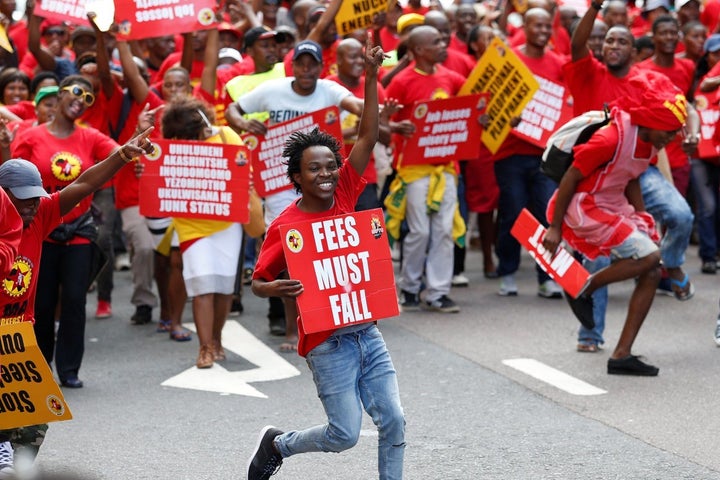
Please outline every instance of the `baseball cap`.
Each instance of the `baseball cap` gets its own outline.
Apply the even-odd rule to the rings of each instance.
[[[320,63],[323,63],[322,54],[322,50],[321,46],[317,43],[311,40],[303,40],[296,45],[294,49],[294,53],[292,59],[293,61],[297,59],[300,55],[305,54],[310,54],[314,59]]]
[[[45,98],[49,96],[54,96],[58,95],[59,90],[59,86],[47,86],[41,88],[37,91],[33,102],[37,105]]]
[[[645,13],[652,11],[658,8],[664,8],[668,13],[670,10],[670,4],[668,0],[647,0],[642,8],[642,12]]]
[[[50,197],[43,188],[40,174],[36,166],[32,163],[23,159],[9,159],[0,166],[0,187],[8,188],[15,197],[22,200],[39,197]]]
[[[720,34],[714,34],[709,36],[706,40],[704,44],[704,52],[715,52],[720,50]]]
[[[410,26],[417,25],[422,25],[424,22],[424,16],[416,13],[411,13],[409,14],[405,14],[399,17],[397,23],[397,31],[400,35],[403,31],[403,30]]]
[[[95,34],[94,30],[90,27],[84,26],[78,26],[72,31],[71,36],[71,40],[74,41],[83,36],[87,36],[91,37],[95,40]]]
[[[252,46],[257,40],[271,38],[275,38],[279,42],[285,42],[285,34],[283,33],[272,30],[264,26],[256,27],[249,30],[245,33],[244,40],[244,48],[246,49]]]
[[[240,54],[237,49],[231,48],[226,48],[220,48],[218,55],[218,59],[230,58],[235,60],[238,62],[242,61],[242,58]]]
[[[694,1],[692,0],[676,0],[675,3],[675,8],[676,12],[678,10],[692,1]],[[702,3],[698,0],[694,0],[695,1],[699,4],[701,4]]]

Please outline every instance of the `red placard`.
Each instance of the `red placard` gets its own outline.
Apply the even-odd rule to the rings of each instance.
[[[520,124],[511,131],[514,135],[544,149],[550,136],[554,133],[557,128],[573,118],[572,106],[568,89],[565,86],[535,75],[540,85],[530,101],[523,110]]]
[[[215,14],[216,0],[179,0],[165,1],[143,0],[115,0],[115,19],[119,29],[117,37],[121,40],[131,40],[149,38],[164,35],[178,34],[211,28],[215,23]]]
[[[410,119],[416,127],[415,135],[406,139],[402,152],[402,165],[447,163],[452,160],[471,159],[477,158],[477,144],[475,140],[480,138],[482,128],[477,120],[478,116],[484,112],[489,97],[487,93],[478,94],[428,101],[416,102],[413,107],[412,114]]]
[[[79,25],[89,25],[86,12],[86,6],[87,0],[37,0],[33,13],[37,16],[59,21],[63,21]]]
[[[517,219],[511,230],[512,235],[528,250],[539,266],[551,276],[566,291],[575,298],[588,279],[589,274],[579,262],[563,247],[559,246],[553,257],[541,244],[546,230],[527,209],[523,209]]]
[[[303,319],[302,323],[305,333],[312,333],[331,330],[355,324],[371,322],[398,315],[399,311],[392,263],[382,209],[374,209],[323,219],[279,226],[290,278],[301,280],[305,291],[297,298],[298,307]]]
[[[718,105],[718,98],[717,91],[709,92],[702,92],[698,89],[695,95],[695,106],[700,118],[700,138],[698,143],[697,152],[698,158],[720,160],[720,150],[713,140],[713,135],[715,131],[717,122],[720,116],[720,108]]]
[[[308,132],[317,127],[336,138],[342,147],[343,142],[341,125],[339,119],[339,110],[335,105],[296,118],[286,122],[279,123],[269,127],[265,135],[243,134],[242,138],[251,153],[253,169],[253,180],[256,191],[261,198],[292,188],[292,184],[287,176],[286,160],[282,156],[286,141],[289,135],[294,132]]]
[[[149,217],[173,217],[206,219],[245,223],[249,220],[249,198],[250,170],[248,162],[249,154],[245,146],[225,144],[161,139],[153,141],[155,149],[153,154],[143,157],[144,170],[140,179],[139,194],[139,205],[141,215]]]

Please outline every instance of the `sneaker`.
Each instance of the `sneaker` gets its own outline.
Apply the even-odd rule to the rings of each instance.
[[[514,275],[506,275],[500,277],[500,287],[497,293],[501,296],[517,296],[518,292],[517,286],[515,282]]]
[[[13,467],[14,459],[14,454],[11,442],[7,441],[0,443],[0,479],[8,479],[15,478],[15,471]]]
[[[243,270],[242,279],[243,277],[243,285],[251,285],[252,283],[252,276],[254,272],[253,268],[249,267],[248,267]]]
[[[235,298],[232,300],[230,312],[228,316],[231,317],[239,316],[244,310],[244,308],[240,298]]]
[[[267,480],[278,471],[281,466],[283,461],[282,457],[275,449],[273,443],[274,439],[284,432],[272,426],[266,426],[260,433],[257,444],[248,464],[248,480]]]
[[[675,294],[672,288],[671,283],[669,278],[661,278],[661,279],[655,292],[660,295],[674,297]]]
[[[556,282],[552,280],[548,279],[538,286],[538,296],[545,298],[552,299],[558,299],[562,298],[562,290]]]
[[[112,309],[110,301],[98,300],[95,316],[96,319],[104,319],[112,317]]]
[[[619,359],[608,358],[607,369],[607,373],[610,374],[625,375],[648,376],[658,376],[659,370],[657,367],[647,364],[640,359],[641,357],[634,355],[627,355],[629,356]]]
[[[145,305],[140,305],[136,307],[136,312],[132,315],[131,320],[132,325],[142,325],[147,324],[152,322],[152,307]]]
[[[701,272],[704,274],[716,274],[717,270],[717,266],[715,261],[705,261],[702,263]]]
[[[435,311],[445,313],[456,313],[460,312],[460,308],[450,298],[444,295],[439,298],[435,300],[429,301],[425,301],[422,303],[422,307],[427,310]]]
[[[565,292],[565,297],[573,313],[584,327],[590,330],[594,328],[595,324],[593,312],[593,302],[592,297],[582,294],[575,298]]]
[[[420,303],[418,294],[411,293],[401,289],[401,304],[400,302],[401,311],[406,312],[418,311],[420,308]]]
[[[469,284],[469,279],[461,273],[453,276],[452,281],[452,286],[455,287],[467,287]]]
[[[125,271],[130,270],[131,266],[130,255],[126,252],[122,252],[115,255],[115,271]]]
[[[715,333],[715,342],[718,347],[720,347],[720,316],[717,321],[717,323]]]

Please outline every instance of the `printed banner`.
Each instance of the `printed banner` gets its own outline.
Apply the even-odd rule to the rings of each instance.
[[[131,40],[155,37],[161,34],[165,35],[178,34],[200,30],[209,29],[216,22],[214,10],[216,6],[216,0],[115,0],[115,18],[119,29],[117,37],[120,40]]]
[[[516,136],[544,149],[550,136],[554,133],[557,128],[573,118],[572,106],[569,102],[570,95],[568,90],[564,85],[553,82],[542,77],[536,76],[540,86],[522,112],[520,124],[511,132]]]
[[[538,82],[528,68],[503,41],[496,37],[492,41],[478,62],[460,91],[458,95],[464,95],[488,92],[490,96],[486,111],[490,119],[489,125],[482,131],[481,140],[491,153],[495,154],[511,130],[510,121],[513,117],[518,117],[539,87]]]
[[[699,88],[695,95],[695,107],[700,117],[700,137],[697,150],[697,154],[698,158],[707,159],[716,159],[716,162],[720,161],[720,150],[713,140],[717,122],[720,116],[720,108],[718,105],[718,98],[717,91],[709,92],[700,92]]]
[[[54,379],[51,371],[38,346],[31,322],[19,322],[21,323],[0,326],[0,430],[72,419],[72,415],[58,385]]]
[[[38,16],[53,20],[68,22],[73,24],[82,25],[89,25],[87,14],[86,4],[89,0],[37,0],[34,10],[34,14]]]
[[[446,163],[453,160],[470,159],[477,158],[478,147],[475,141],[481,134],[482,128],[477,119],[485,110],[488,100],[488,93],[484,93],[430,101],[416,102],[413,107],[411,119],[416,128],[415,134],[411,138],[406,139],[402,151],[402,165]]]
[[[242,138],[251,154],[253,169],[253,184],[259,196],[264,197],[292,188],[292,184],[287,176],[286,160],[282,156],[286,141],[289,135],[294,132],[308,132],[317,127],[336,138],[342,147],[342,131],[339,119],[339,109],[333,106],[268,127],[266,135],[243,134]]]
[[[311,333],[332,330],[354,324],[371,322],[398,315],[399,311],[392,262],[382,209],[374,209],[323,219],[279,226],[290,278],[301,280],[305,291],[296,299],[305,333]]]
[[[154,140],[154,152],[143,157],[145,169],[140,179],[139,194],[140,213],[147,217],[167,217],[196,218],[245,223],[249,220],[249,200],[250,168],[248,163],[249,153],[246,146],[193,141],[165,140]]]
[[[372,25],[374,15],[388,10],[389,0],[347,0],[342,2],[335,18],[335,22],[338,35],[342,37],[356,30],[366,29]]]
[[[525,247],[541,268],[567,292],[575,298],[587,280],[589,274],[579,262],[563,247],[559,246],[554,256],[543,247],[542,242],[546,230],[527,209],[523,209],[517,219],[511,230],[512,235]]]

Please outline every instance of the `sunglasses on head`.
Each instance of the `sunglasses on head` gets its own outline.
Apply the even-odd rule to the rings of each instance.
[[[91,106],[94,102],[95,98],[93,94],[88,92],[81,87],[74,85],[70,85],[72,86],[67,86],[61,89],[62,91],[66,91],[71,93],[75,98],[81,98],[87,107]]]

